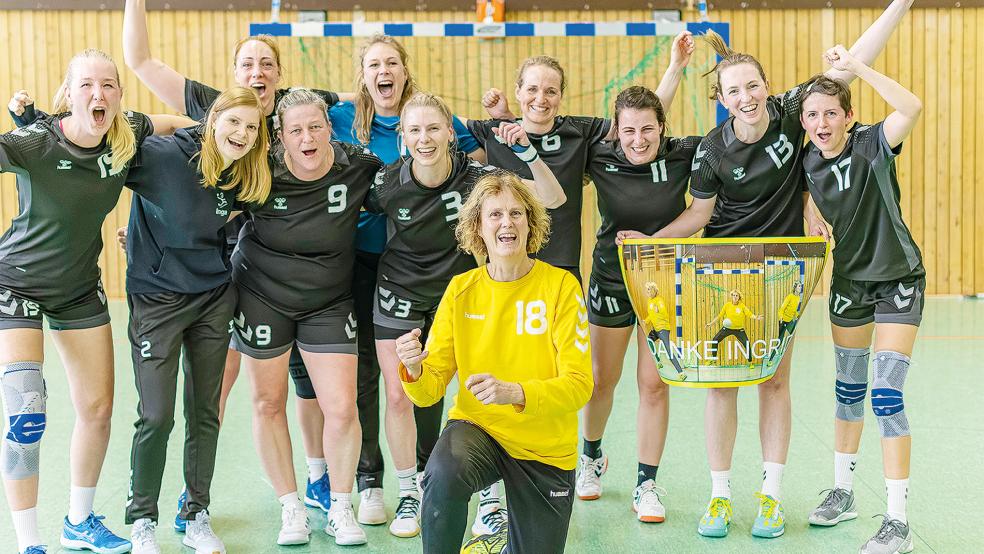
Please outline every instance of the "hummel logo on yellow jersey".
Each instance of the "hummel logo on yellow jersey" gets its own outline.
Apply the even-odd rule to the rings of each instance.
[[[466,319],[483,320],[485,320],[485,314],[472,314],[467,312],[466,311],[464,315]]]

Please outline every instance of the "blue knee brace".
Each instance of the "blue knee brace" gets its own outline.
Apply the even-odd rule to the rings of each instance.
[[[42,364],[38,362],[14,362],[0,368],[0,381],[2,385],[5,421],[5,426],[3,440],[0,444],[0,469],[6,479],[24,479],[38,475],[40,442],[46,425],[46,392],[42,372]]]
[[[867,348],[860,349],[844,348],[835,345],[836,380],[835,393],[837,404],[835,418],[846,421],[862,421],[864,416],[864,402],[867,392],[867,377],[869,352]]]
[[[903,389],[910,362],[910,358],[898,352],[888,351],[875,352],[873,364],[874,379],[872,389],[872,408],[877,418],[882,438],[902,437],[911,435],[904,409]]]

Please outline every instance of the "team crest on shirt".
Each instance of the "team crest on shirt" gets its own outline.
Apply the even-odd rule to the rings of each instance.
[[[71,160],[67,160],[61,159],[63,160],[59,160],[59,165],[55,168],[58,170],[71,170],[72,168],[72,162]]]
[[[224,191],[217,191],[216,194],[217,208],[216,206],[215,214],[221,216],[229,216],[229,210],[224,208],[228,207],[228,202],[224,195]]]
[[[274,205],[273,209],[278,210],[287,210],[287,201],[286,197],[274,197]]]
[[[735,181],[739,181],[745,177],[745,168],[743,167],[738,167],[732,170],[734,178]]]
[[[411,220],[409,208],[399,208],[398,213],[398,220],[403,221],[407,221]]]

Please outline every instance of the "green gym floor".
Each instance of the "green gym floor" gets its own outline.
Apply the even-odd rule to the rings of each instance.
[[[832,482],[833,430],[833,393],[832,347],[823,299],[814,299],[799,326],[792,375],[793,433],[783,487],[787,531],[781,539],[754,539],[750,534],[761,476],[756,393],[752,388],[740,394],[740,424],[733,469],[734,520],[728,538],[711,540],[697,535],[696,525],[711,491],[702,432],[704,391],[689,389],[673,389],[670,430],[657,482],[666,490],[667,520],[661,524],[642,524],[636,521],[630,505],[636,472],[634,350],[630,351],[603,446],[611,461],[600,501],[576,502],[567,545],[567,552],[715,552],[853,552],[876,531],[881,519],[870,519],[885,510],[877,425],[869,407],[855,480],[859,518],[832,528],[809,528],[805,518]],[[984,527],[979,519],[984,501],[984,418],[974,406],[984,398],[984,301],[940,297],[928,301],[906,389],[906,406],[914,440],[908,515],[918,552],[957,553],[984,552]],[[326,516],[310,509],[313,534],[309,546],[277,548],[275,541],[280,522],[279,507],[255,454],[251,437],[248,383],[242,378],[234,390],[220,438],[217,470],[212,489],[213,525],[231,553],[320,552],[343,550],[321,531]],[[49,395],[49,421],[42,448],[40,516],[42,535],[56,553],[62,518],[67,510],[69,478],[67,456],[73,414],[57,354],[49,343],[45,370]],[[122,520],[127,491],[129,449],[136,402],[125,330],[125,304],[112,303],[117,355],[117,391],[112,438],[96,501],[96,510],[116,532],[130,535]],[[181,484],[182,422],[179,415],[171,441],[161,501],[162,523],[158,535],[166,554],[182,552],[181,537],[169,528]],[[420,552],[420,539],[397,539],[382,526],[367,529],[369,543],[363,552]],[[9,516],[4,509],[0,519],[0,551],[7,554],[16,548]],[[296,470],[302,485],[306,469],[298,433],[294,426]],[[396,488],[395,477],[389,471],[386,482],[387,502],[393,509]]]

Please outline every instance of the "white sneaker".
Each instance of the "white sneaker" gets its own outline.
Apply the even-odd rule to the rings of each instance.
[[[582,500],[594,500],[599,499],[602,493],[602,488],[600,478],[607,470],[608,461],[607,456],[603,454],[600,458],[594,459],[582,454],[579,459],[579,468],[575,487],[577,496]]]
[[[189,520],[186,529],[186,533],[182,541],[184,545],[193,548],[196,554],[225,554],[226,552],[224,544],[215,534],[210,525],[210,517],[207,511],[203,510],[195,515],[195,519]]]
[[[660,494],[665,495],[666,491],[658,487],[652,479],[645,481],[640,485],[635,488],[633,495],[633,509],[637,514],[638,521],[652,523],[659,523],[665,521],[665,508],[662,504],[659,497]]]
[[[367,538],[366,534],[356,521],[352,505],[337,507],[333,504],[328,514],[328,521],[324,531],[329,535],[335,537],[335,543],[342,546],[367,544]]]
[[[367,488],[359,493],[360,498],[360,502],[358,510],[358,523],[366,525],[378,525],[385,524],[387,520],[387,516],[383,499],[383,488]]]
[[[507,526],[508,518],[507,509],[498,507],[487,512],[479,509],[471,529],[473,536],[494,535],[498,530]]]
[[[307,544],[310,539],[310,528],[308,522],[306,510],[299,500],[298,502],[290,504],[286,504],[282,506],[282,524],[277,541],[279,545],[294,545]]]
[[[398,506],[395,513],[395,517],[389,527],[390,532],[395,536],[405,538],[414,537],[420,533],[420,496],[413,494],[400,497]]]
[[[156,539],[156,523],[147,518],[142,518],[135,521],[132,527],[130,540],[133,554],[162,554],[162,550]]]

